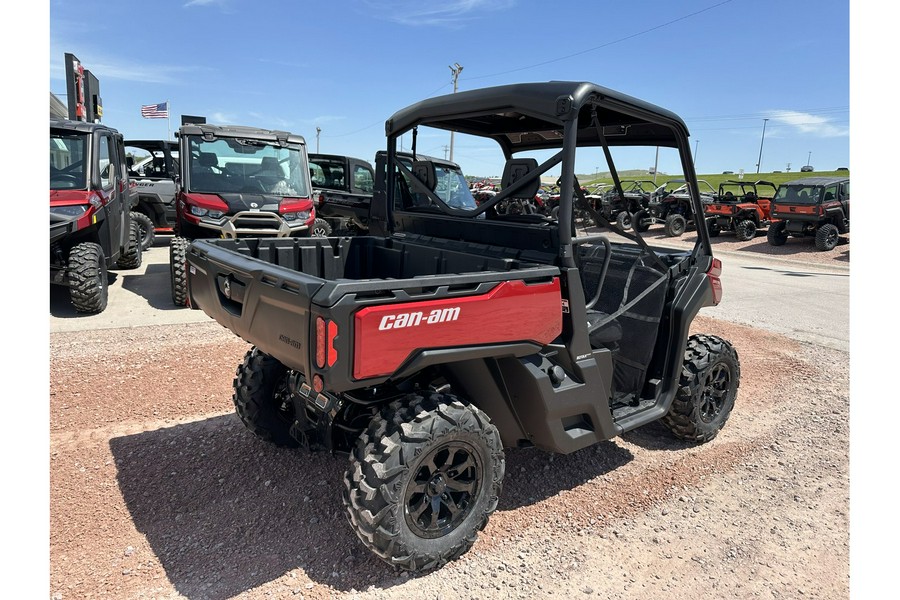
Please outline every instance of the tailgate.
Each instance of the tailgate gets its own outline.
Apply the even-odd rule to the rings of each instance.
[[[309,373],[310,308],[311,298],[324,282],[321,278],[266,262],[216,245],[216,240],[197,240],[192,243],[187,253],[187,276],[191,307],[199,308],[225,327],[289,367]]]

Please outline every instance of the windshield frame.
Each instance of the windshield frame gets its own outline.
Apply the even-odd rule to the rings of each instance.
[[[209,140],[201,135],[188,135],[184,141],[187,149],[184,159],[185,190],[189,192],[215,194],[244,193],[278,197],[309,198],[311,194],[309,164],[305,143],[289,143],[245,137],[219,136]],[[276,158],[281,173],[263,174],[262,158]],[[199,163],[200,153],[211,153],[215,158],[215,165],[203,165]],[[257,151],[241,151],[236,148],[257,148]],[[209,174],[215,175],[215,179],[209,178]],[[256,161],[247,159],[256,156]]]

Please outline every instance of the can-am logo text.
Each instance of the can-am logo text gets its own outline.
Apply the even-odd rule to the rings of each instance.
[[[405,328],[418,326],[426,324],[434,324],[454,321],[458,320],[460,312],[460,306],[440,309],[435,309],[431,311],[427,315],[421,311],[417,312],[403,313],[392,315],[385,315],[381,320],[379,326],[379,330],[385,330]]]

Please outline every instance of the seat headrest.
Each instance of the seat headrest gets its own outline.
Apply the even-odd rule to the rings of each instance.
[[[434,191],[436,186],[437,180],[436,167],[432,161],[424,160],[416,160],[412,166],[412,172],[430,191]]]
[[[505,165],[501,183],[502,188],[506,189],[518,181],[526,178],[531,177],[530,182],[523,188],[516,192],[512,197],[517,198],[533,198],[538,192],[540,188],[540,179],[537,173],[537,160],[533,158],[518,158],[508,160]]]
[[[216,153],[204,152],[200,152],[198,156],[197,162],[202,166],[207,167],[212,167],[216,166],[218,161]]]

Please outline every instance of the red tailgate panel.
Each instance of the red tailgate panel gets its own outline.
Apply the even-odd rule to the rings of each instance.
[[[353,376],[356,380],[392,374],[410,356],[417,350],[524,341],[532,341],[544,345],[556,338],[562,331],[562,314],[559,278],[555,278],[549,283],[527,285],[521,280],[503,282],[484,295],[367,307],[355,313],[355,326]]]

